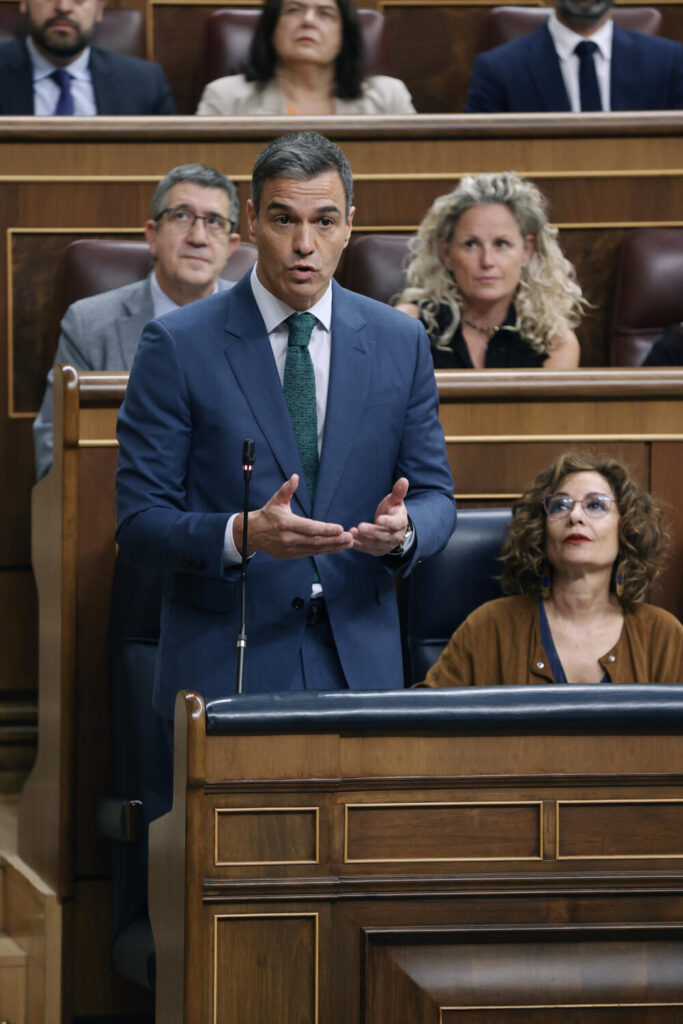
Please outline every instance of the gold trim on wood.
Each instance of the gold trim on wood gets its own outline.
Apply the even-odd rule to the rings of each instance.
[[[439,1011],[439,1024],[443,1024],[443,1014],[447,1012],[461,1012],[507,1010],[536,1010],[596,1009],[609,1008],[672,1007],[683,1006],[683,1002],[628,1002],[620,1001],[616,1003],[569,1003],[547,1004],[501,1004],[454,1006],[440,1006]]]
[[[543,840],[543,800],[517,801],[441,801],[364,803],[358,804],[344,803],[344,864],[420,863],[437,863],[470,862],[482,863],[506,861],[535,861],[544,859]],[[348,854],[349,826],[349,810],[359,809],[363,810],[387,808],[397,809],[427,807],[431,808],[446,807],[460,807],[473,808],[486,806],[503,807],[537,807],[539,814],[539,855],[530,857],[432,857],[410,858],[350,858]]]
[[[319,914],[314,912],[272,913],[265,912],[261,913],[213,914],[214,927],[213,932],[213,1024],[217,1023],[217,1006],[218,996],[217,973],[218,926],[219,920],[236,919],[250,919],[283,918],[293,919],[312,918],[314,922],[315,930],[314,995],[314,1017],[313,1024],[319,1024]]]
[[[616,434],[538,434],[510,435],[506,434],[492,435],[445,435],[446,444],[538,443],[542,442],[563,443],[630,442],[683,441],[683,434],[653,433],[645,433],[639,434],[620,433]]]
[[[116,448],[120,446],[116,439],[110,438],[108,439],[79,439],[77,446],[79,448]]]
[[[683,859],[683,853],[645,854],[589,854],[561,855],[559,851],[560,841],[560,807],[567,805],[580,805],[587,806],[611,804],[683,804],[683,799],[669,798],[664,798],[600,799],[557,800],[555,810],[556,827],[555,842],[555,860],[642,860]]]
[[[320,837],[319,826],[319,806],[280,806],[266,807],[214,808],[214,866],[218,867],[231,866],[249,866],[301,864],[319,864]],[[218,861],[218,815],[227,814],[292,813],[290,812],[313,812],[315,819],[315,856],[313,860],[308,859],[300,860],[286,860],[228,861]]]

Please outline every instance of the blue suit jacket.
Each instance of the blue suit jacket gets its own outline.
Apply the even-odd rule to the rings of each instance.
[[[90,68],[98,115],[139,115],[176,114],[176,108],[162,69],[158,64],[93,46],[90,55]],[[0,115],[33,115],[34,109],[32,66],[28,50],[24,41],[20,40],[0,44]]]
[[[315,501],[311,502],[273,354],[247,275],[230,291],[192,304],[146,325],[119,418],[120,455],[117,482],[118,542],[125,559],[167,569],[154,700],[159,712],[171,718],[176,691],[192,686],[210,699],[234,692],[235,646],[239,620],[239,568],[223,568],[224,533],[229,515],[243,507],[242,439],[254,438],[256,455],[250,495],[252,508],[261,507],[294,471],[301,479],[291,507],[298,514],[350,526],[373,519],[376,507],[401,474],[411,483],[407,504],[416,529],[417,546],[406,568],[444,546],[455,524],[453,485],[438,416],[438,401],[428,339],[421,325],[399,312],[333,284],[331,364],[324,437]],[[360,688],[400,688],[403,676],[393,574],[382,560],[353,550],[315,559],[340,659],[350,686]],[[298,655],[314,573],[312,558],[280,560],[258,552],[249,563],[245,692],[269,692],[289,687]]]
[[[570,106],[554,45],[546,24],[531,34],[479,54],[474,63],[465,110],[470,113],[535,112],[569,112]],[[622,29],[615,25],[614,29],[611,68],[611,109],[615,111],[683,109],[683,45],[674,41]]]

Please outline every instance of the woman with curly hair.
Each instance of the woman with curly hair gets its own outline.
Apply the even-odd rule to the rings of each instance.
[[[455,191],[436,199],[424,218],[413,243],[414,255],[407,269],[407,286],[398,298],[398,308],[421,321],[429,334],[435,368],[534,367],[564,369],[579,366],[579,343],[572,329],[578,325],[585,304],[571,264],[562,254],[557,241],[557,229],[548,223],[545,199],[536,187],[512,172],[463,177]]]
[[[541,472],[513,508],[513,517],[501,556],[503,589],[511,595],[486,603],[474,611],[456,631],[424,682],[429,686],[615,682],[664,683],[683,682],[683,627],[675,616],[661,608],[644,603],[647,590],[661,569],[665,535],[661,508],[651,496],[638,488],[624,465],[615,458],[572,452],[557,457],[551,466]]]

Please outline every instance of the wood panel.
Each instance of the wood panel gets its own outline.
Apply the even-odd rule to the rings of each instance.
[[[318,1024],[318,915],[314,913],[281,912],[261,914],[245,912],[229,914],[214,913],[214,954],[213,1021],[217,1024],[244,1024],[245,1020],[272,1021],[276,1020],[282,1024]],[[243,968],[238,971],[234,970],[237,963]]]
[[[357,719],[304,734],[293,732],[205,734],[201,697],[181,693],[177,702],[174,810],[151,826],[152,920],[158,942],[157,1020],[166,1024],[209,1024],[219,1010],[231,1024],[241,1006],[240,1024],[285,1019],[281,998],[289,991],[283,975],[295,956],[306,996],[291,996],[302,1021],[332,1024],[463,1024],[514,1024],[532,1019],[570,1024],[668,1024],[679,1019],[683,1002],[683,872],[680,859],[680,819],[674,817],[683,766],[678,722],[655,734],[642,727],[623,733],[612,723],[586,733],[574,723],[540,736],[520,707],[514,725],[499,732],[463,727],[364,729]],[[293,876],[276,875],[270,865],[239,867],[228,877],[206,857],[214,842],[212,811],[217,794],[238,807],[308,806],[313,796],[320,808],[320,863]],[[544,835],[551,836],[556,814],[582,848],[582,857],[569,860],[549,841],[542,858],[517,859],[504,818],[492,829],[488,812],[541,807]],[[318,1019],[311,1008],[313,934],[290,923],[317,915]],[[358,815],[355,842],[381,857],[356,862],[344,857],[352,815]],[[454,860],[438,864],[423,858],[427,846],[436,851],[451,844]],[[223,921],[236,928],[227,956],[217,935]],[[589,809],[600,807],[608,839],[601,842]],[[419,860],[386,857],[387,848],[419,852]],[[472,845],[501,855],[497,858],[468,859]],[[188,960],[196,965],[180,987],[174,982]],[[213,995],[200,1010],[197,995],[208,988]],[[449,699],[463,703],[468,695],[455,690]],[[251,780],[254,765],[264,766],[260,780]],[[204,818],[204,830],[188,826]]]

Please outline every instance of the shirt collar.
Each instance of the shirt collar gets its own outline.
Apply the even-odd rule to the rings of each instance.
[[[167,313],[179,308],[178,304],[164,292],[159,283],[156,274],[153,269],[149,277],[154,316],[155,319]],[[219,282],[216,280],[212,294],[216,294],[219,290]]]
[[[573,55],[576,45],[587,38],[580,35],[561,23],[557,17],[556,12],[552,11],[548,23],[548,28],[560,61],[566,61]],[[613,21],[609,18],[599,29],[588,38],[596,44],[601,55],[606,60],[610,60],[611,56],[613,33]]]
[[[26,43],[32,64],[34,81],[48,77],[57,69],[57,65],[54,64],[38,50],[31,38],[27,36]],[[90,47],[86,47],[74,61],[64,67],[72,78],[90,81],[89,63],[90,55]]]
[[[294,309],[267,290],[257,277],[257,265],[253,266],[250,279],[253,295],[265,324],[267,333],[270,334],[286,320],[292,313],[301,312]],[[315,316],[324,329],[329,332],[331,327],[332,301],[332,286],[331,281],[322,297],[311,307],[306,311]]]

